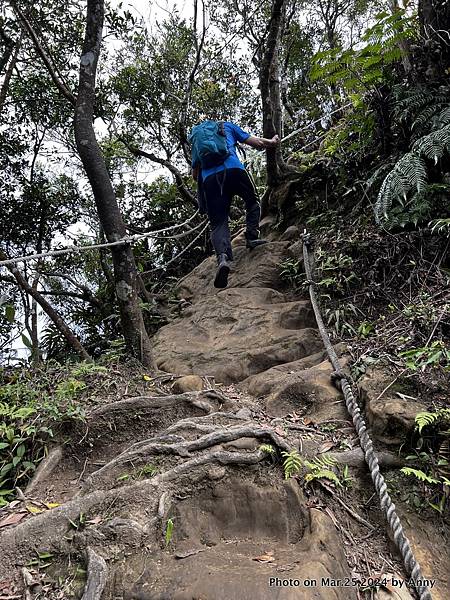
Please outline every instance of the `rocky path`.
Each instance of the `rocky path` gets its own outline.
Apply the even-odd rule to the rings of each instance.
[[[12,513],[24,517],[1,529],[0,598],[110,600],[227,600],[409,598],[408,590],[389,590],[389,585],[375,590],[368,577],[402,578],[401,566],[387,539],[383,520],[339,391],[330,384],[331,367],[325,357],[308,301],[288,301],[279,280],[279,262],[299,253],[299,243],[289,240],[274,242],[248,253],[241,238],[235,239],[235,261],[228,288],[219,292],[212,287],[213,258],[205,260],[179,286],[184,308],[178,318],[158,332],[154,342],[158,368],[175,376],[174,386],[155,386],[154,393],[118,399],[91,412],[84,430],[73,435],[72,444],[55,449]],[[310,460],[327,452],[337,460],[337,468],[351,479],[343,494],[327,481],[304,487],[297,478],[284,480],[279,455],[294,449]],[[435,598],[449,598],[445,551],[428,559],[432,543],[426,539],[424,525],[410,517],[408,524],[426,574],[437,579]],[[381,461],[391,467],[399,462],[395,456],[385,452]],[[273,447],[274,455],[264,450],[264,445]],[[38,510],[25,512],[31,504]]]

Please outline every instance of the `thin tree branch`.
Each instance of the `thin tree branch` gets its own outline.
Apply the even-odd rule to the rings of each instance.
[[[10,3],[23,28],[29,35],[38,54],[42,60],[48,72],[54,83],[63,96],[74,106],[76,103],[76,97],[59,78],[50,58],[43,47],[35,31],[30,22],[17,5],[17,4],[14,0],[10,0]]]
[[[134,156],[146,158],[156,163],[166,167],[173,175],[177,188],[182,196],[194,206],[197,207],[197,202],[195,196],[190,191],[185,184],[181,172],[169,161],[159,157],[152,153],[137,148],[129,144],[122,138],[120,138],[122,142]]]

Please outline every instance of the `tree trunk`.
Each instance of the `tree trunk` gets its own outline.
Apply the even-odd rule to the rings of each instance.
[[[27,280],[24,278],[15,265],[8,266],[9,271],[11,272],[21,290],[22,290],[37,302],[48,316],[53,322],[58,330],[64,337],[72,348],[85,360],[91,360],[90,356],[77,338],[73,333],[63,318],[59,314],[41,294],[29,284]],[[0,249],[0,260],[8,260],[8,257]]]
[[[279,60],[279,44],[282,25],[284,0],[273,0],[272,9],[265,47],[261,62],[259,75],[262,100],[263,124],[263,137],[270,138],[277,134],[282,135],[282,117]],[[270,187],[277,183],[279,175],[277,157],[278,149],[267,148],[267,182]]]
[[[0,114],[7,97],[9,85],[16,65],[21,47],[22,41],[22,34],[19,39],[15,45],[14,51],[11,50],[12,56],[10,60],[8,54],[8,59],[9,63],[5,63],[8,65],[6,71],[0,91]]]
[[[411,72],[412,68],[411,58],[410,54],[409,41],[405,37],[399,36],[398,45],[402,55],[402,63],[405,73],[408,74]],[[399,9],[398,0],[389,0],[389,4],[391,12],[394,15]],[[400,29],[400,33],[403,33],[403,29],[404,28]]]
[[[277,134],[282,138],[282,110],[279,53],[280,37],[283,23],[284,9],[284,0],[273,0],[270,22],[269,23],[267,37],[259,69],[259,79],[262,102],[263,128],[263,134],[264,138],[270,138]],[[275,187],[279,181],[280,169],[283,163],[280,146],[266,149],[267,163],[267,184],[269,188]],[[265,200],[262,207],[262,217],[271,212],[271,208]],[[267,199],[271,195],[266,195]]]
[[[109,242],[114,242],[126,236],[126,230],[103,156],[97,142],[93,125],[96,71],[100,52],[104,14],[104,0],[87,0],[86,30],[80,65],[78,97],[76,102],[74,126],[77,149],[92,188],[97,209],[102,227]],[[118,301],[123,333],[128,350],[146,366],[153,366],[150,340],[145,329],[138,293],[137,271],[131,245],[111,247],[114,269],[115,288]]]

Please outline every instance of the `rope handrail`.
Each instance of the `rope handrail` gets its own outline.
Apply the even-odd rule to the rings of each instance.
[[[73,246],[41,253],[20,256],[0,261],[0,267],[38,259],[43,258],[73,253],[86,251],[94,249],[100,249],[133,243],[145,239],[157,238],[162,239],[170,239],[169,237],[163,236],[159,236],[159,234],[178,229],[188,224],[198,215],[199,211],[196,211],[189,219],[182,223],[143,234],[137,234],[121,238],[115,241],[97,244],[77,246]],[[205,225],[204,219],[202,222],[186,232],[177,235],[176,237],[182,237],[194,232],[201,227]]]
[[[284,142],[289,139],[293,137],[299,133],[306,130],[316,124],[321,122],[324,118],[325,117],[320,117],[322,118],[317,119],[309,124],[298,129],[283,137],[281,141]],[[336,109],[326,116],[330,116],[347,108],[353,105],[353,101],[343,106]]]
[[[347,377],[342,369],[337,355],[332,345],[323,321],[317,299],[314,280],[312,274],[310,256],[312,241],[309,234],[304,229],[303,240],[303,251],[304,265],[311,302],[315,315],[319,331],[334,371],[333,375],[340,382],[347,409],[351,417],[358,435],[359,441],[376,490],[379,496],[381,509],[385,514],[388,525],[393,535],[394,542],[399,550],[405,567],[421,600],[432,600],[431,593],[423,583],[424,579],[421,573],[420,566],[415,557],[409,541],[404,532],[393,502],[389,494],[385,480],[379,469],[379,462],[364,420]]]

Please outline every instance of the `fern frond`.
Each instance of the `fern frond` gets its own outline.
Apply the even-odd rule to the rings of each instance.
[[[413,476],[419,480],[425,482],[432,484],[436,484],[441,483],[436,479],[427,474],[420,470],[415,469],[408,467],[403,467],[401,470],[402,473],[409,476]]]
[[[413,152],[424,155],[426,157],[433,160],[436,164],[446,151],[450,153],[450,124],[449,124],[436,131],[434,131],[416,141],[413,146]]]
[[[434,117],[433,122],[433,129],[436,129],[441,128],[449,124],[450,124],[450,99],[449,102],[445,108],[437,115]]]
[[[426,166],[421,157],[412,152],[411,152],[404,155],[398,162],[395,168],[401,177],[403,184],[405,190],[410,190],[415,188],[418,192],[422,192],[425,188],[427,183],[427,177]]]
[[[421,412],[416,415],[415,420],[416,427],[419,433],[421,433],[424,427],[428,426],[434,423],[438,418],[438,413],[425,412]]]
[[[327,479],[333,482],[338,486],[342,486],[342,485],[337,475],[332,471],[328,469],[317,469],[310,472],[305,476],[305,482],[308,483],[316,479],[320,479],[322,478]]]
[[[328,454],[325,453],[320,456],[315,457],[313,461],[317,466],[322,467],[327,467],[334,466],[337,464],[337,460],[335,458]]]
[[[425,191],[427,184],[427,175],[425,162],[416,152],[408,152],[397,163],[389,174],[387,175],[382,184],[374,207],[376,221],[379,223],[384,219],[388,219],[388,214],[394,201],[405,201],[409,192],[414,189],[421,193]]]
[[[450,420],[450,409],[441,409],[434,412],[426,412],[426,411],[418,413],[415,417],[415,424],[419,434],[421,433],[424,427],[432,425],[442,421]]]
[[[259,450],[267,454],[273,455],[275,452],[275,447],[269,444],[263,444],[259,446]]]
[[[441,233],[445,230],[447,229],[448,231],[449,236],[450,234],[450,218],[446,219],[440,219],[430,222],[431,230],[433,233],[436,232]]]
[[[298,453],[299,452],[295,449],[290,452],[281,452],[284,459],[283,464],[285,479],[288,479],[299,472],[302,466],[302,459]]]

